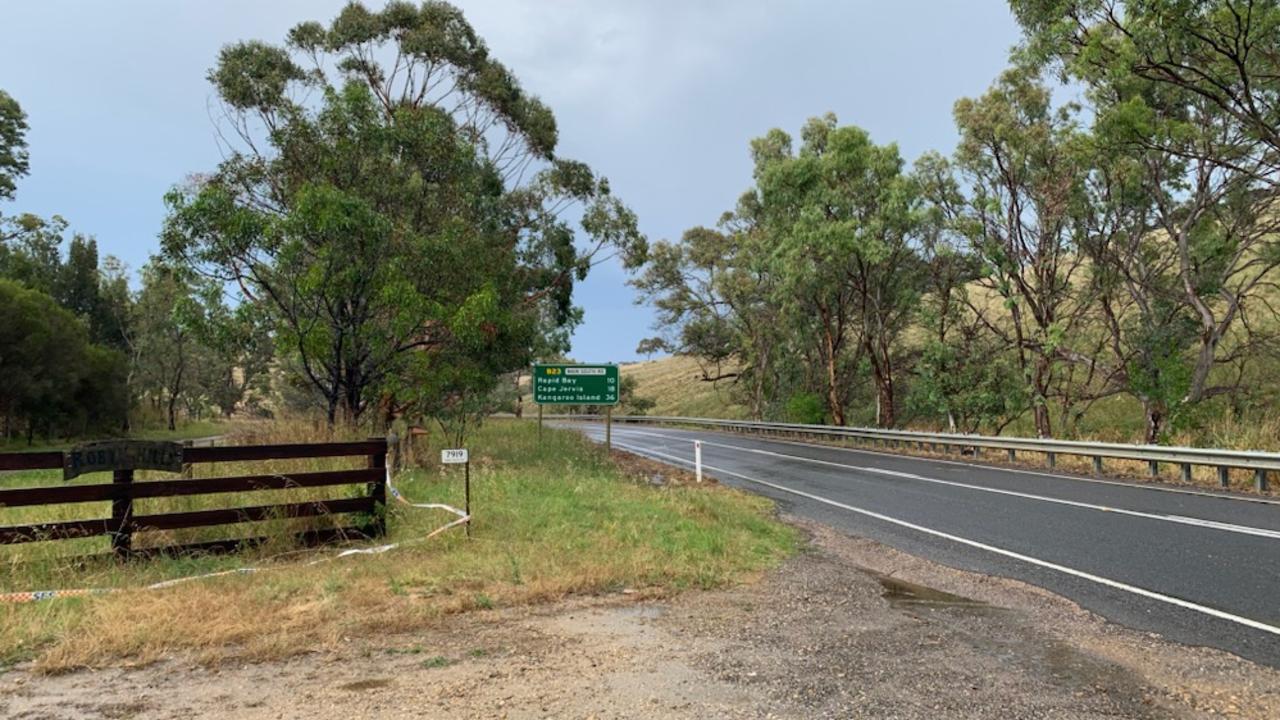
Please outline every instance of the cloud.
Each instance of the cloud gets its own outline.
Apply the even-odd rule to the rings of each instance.
[[[559,112],[578,107],[604,108],[613,123],[634,126],[669,108],[674,99],[731,72],[735,56],[767,33],[770,3],[717,1],[685,3],[667,2],[592,2],[584,0],[497,2],[464,2],[461,6],[498,59],[514,69],[528,90],[543,97]]]

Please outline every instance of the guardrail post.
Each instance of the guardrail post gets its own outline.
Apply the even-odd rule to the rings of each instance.
[[[1229,488],[1229,468],[1225,466],[1218,466],[1217,469],[1219,484],[1221,488]]]
[[[1255,469],[1255,489],[1260,492],[1264,492],[1267,491],[1269,486],[1267,472],[1265,469]]]
[[[1046,457],[1047,466],[1051,469],[1056,467],[1056,453],[1052,452],[1045,453]]]
[[[112,524],[111,541],[112,552],[119,558],[126,558],[130,555],[132,547],[132,485],[135,472],[131,469],[113,470]]]
[[[1152,460],[1148,461],[1148,465],[1149,473],[1150,477],[1155,478],[1159,477],[1159,465],[1158,461]]]
[[[1102,475],[1104,471],[1103,464],[1103,460],[1102,456],[1093,456],[1092,461],[1094,475]]]
[[[1192,465],[1187,463],[1181,464],[1180,473],[1181,479],[1184,483],[1188,483],[1192,482]]]
[[[385,444],[382,450],[369,456],[368,468],[383,469],[384,473],[379,479],[368,484],[368,494],[373,500],[374,504],[372,520],[366,531],[369,535],[378,537],[385,536],[387,527],[386,486],[386,479],[385,472],[387,456],[387,450]],[[383,440],[383,438],[369,438],[373,440]]]
[[[1010,463],[1016,461],[1016,450],[1011,448],[1007,449],[1007,458]]]

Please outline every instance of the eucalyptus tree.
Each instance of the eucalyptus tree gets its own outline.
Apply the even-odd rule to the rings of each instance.
[[[331,423],[341,414],[354,421],[379,398],[389,411],[422,399],[403,395],[423,384],[404,381],[439,372],[432,392],[478,391],[501,373],[526,364],[539,346],[560,343],[581,314],[572,304],[572,287],[598,262],[618,254],[629,267],[642,261],[646,247],[633,215],[588,166],[556,155],[558,135],[553,113],[497,61],[457,8],[442,2],[391,3],[377,13],[352,2],[327,26],[310,21],[292,28],[283,47],[250,40],[225,47],[209,77],[223,102],[237,146],[215,172],[168,196],[170,212],[164,239],[165,251],[272,309],[277,345],[322,397]],[[452,368],[465,361],[473,371],[453,373],[442,360],[447,355]]]
[[[25,114],[18,102],[2,89],[0,89],[0,200],[9,200],[13,198],[16,188],[16,180],[29,172],[29,156],[27,148],[26,135],[28,128]]]
[[[900,341],[919,296],[922,267],[910,243],[918,218],[919,189],[904,170],[896,145],[876,146],[861,128],[838,125],[834,114],[811,119],[802,130],[800,150],[793,153],[790,136],[777,129],[752,144],[762,223],[773,244],[779,279],[777,301],[814,349],[824,371],[825,398],[833,423],[843,424],[859,356],[868,360],[876,390],[876,422],[886,427],[896,423]]]
[[[1214,133],[1148,132],[1134,139],[1147,147],[1180,158],[1197,158],[1230,167],[1274,188],[1280,183],[1280,1],[1268,0],[1011,0],[1010,4],[1028,39],[1020,53],[1032,60],[1054,63],[1064,75],[1096,91],[1093,98],[1105,115],[1112,112],[1147,115],[1147,122],[1184,122],[1212,118]]]
[[[1008,350],[997,335],[991,333],[975,311],[972,285],[984,275],[980,256],[971,250],[965,235],[968,201],[959,185],[951,162],[937,153],[927,153],[916,162],[913,173],[925,203],[918,229],[918,250],[925,269],[922,294],[915,320],[923,338],[920,351],[911,368],[911,382],[907,405],[912,411],[929,416],[943,416],[950,431],[976,432],[985,427],[997,433],[1027,411],[1026,385]]]
[[[986,327],[1014,351],[1027,388],[1037,434],[1048,438],[1052,433],[1050,401],[1061,378],[1061,360],[1087,315],[1089,299],[1077,297],[1079,273],[1084,257],[1077,250],[1084,202],[1082,180],[1089,167],[1081,132],[1069,107],[1053,108],[1050,90],[1031,69],[1017,68],[1005,71],[989,91],[977,99],[962,99],[955,104],[955,119],[961,135],[954,164],[970,196],[955,221],[984,270],[976,284],[986,292],[969,298],[969,306]]]
[[[696,227],[685,231],[679,242],[658,241],[650,249],[649,260],[642,273],[629,282],[639,290],[638,301],[650,301],[658,312],[657,322],[666,335],[647,339],[640,345],[645,348],[667,351],[696,358],[701,364],[702,380],[713,382],[737,377],[737,372],[729,368],[743,349],[734,327],[741,319],[726,296],[722,277],[731,270],[736,260],[729,234],[705,227]]]
[[[154,261],[143,268],[141,289],[135,302],[132,322],[135,332],[138,389],[149,396],[154,404],[164,409],[168,429],[176,430],[178,409],[195,387],[195,380],[201,348],[198,339],[199,318],[200,314],[192,280],[185,270]]]
[[[1142,311],[1156,326],[1143,351],[1148,400],[1148,438],[1159,432],[1162,420],[1208,398],[1240,391],[1241,366],[1275,340],[1262,320],[1275,318],[1265,290],[1272,285],[1280,254],[1277,194],[1280,182],[1280,3],[1215,0],[1194,3],[1171,0],[1138,3],[1074,0],[1046,3],[1015,0],[1012,5],[1029,38],[1020,52],[1027,58],[1058,67],[1065,76],[1084,85],[1095,116],[1095,133],[1111,155],[1133,158],[1132,181],[1151,202],[1147,238],[1130,240],[1143,254],[1128,256],[1154,268],[1128,290],[1150,298]]]

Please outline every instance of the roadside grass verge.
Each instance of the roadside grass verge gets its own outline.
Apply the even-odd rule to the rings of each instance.
[[[223,576],[150,592],[138,591],[0,607],[0,665],[30,659],[39,671],[54,672],[122,663],[146,663],[174,653],[211,663],[230,658],[262,660],[338,646],[351,638],[410,631],[457,612],[555,600],[567,595],[615,592],[629,588],[649,597],[690,588],[712,588],[752,578],[794,551],[799,541],[796,530],[775,520],[769,500],[713,484],[653,486],[630,466],[621,467],[576,432],[545,429],[541,442],[532,422],[492,421],[471,436],[473,539],[457,528],[424,543],[410,544],[386,553],[304,566],[303,561],[334,554],[331,549],[273,560],[284,544],[234,556],[166,559],[78,568],[41,558],[7,557],[0,569],[0,592],[61,585],[132,588],[169,577],[254,565],[269,568],[259,574]],[[413,501],[463,504],[462,469],[434,466],[401,474],[396,485]],[[389,523],[392,542],[413,541],[452,518],[447,513],[391,505]]]

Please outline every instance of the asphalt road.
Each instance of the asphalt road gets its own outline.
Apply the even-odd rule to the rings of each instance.
[[[694,457],[693,440],[702,440],[704,472],[720,481],[771,497],[792,512],[953,567],[1021,580],[1060,594],[1115,622],[1184,643],[1216,647],[1273,667],[1280,667],[1280,502],[1172,490],[1049,474],[741,436],[710,431],[614,425],[614,446],[688,469]],[[603,425],[579,423],[571,425],[602,441]]]

